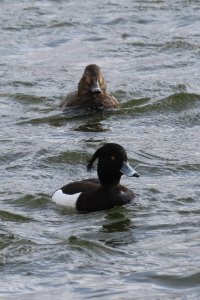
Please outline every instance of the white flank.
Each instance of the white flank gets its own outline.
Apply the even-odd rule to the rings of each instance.
[[[74,208],[76,208],[76,202],[78,198],[81,193],[77,193],[72,195],[63,193],[61,189],[60,189],[56,191],[55,191],[53,195],[52,194],[52,199],[55,203],[59,205],[66,206]]]

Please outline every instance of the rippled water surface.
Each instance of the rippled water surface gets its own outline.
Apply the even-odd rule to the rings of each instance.
[[[200,207],[199,203],[200,189],[200,104],[200,1],[158,1],[148,0],[99,1],[15,1],[0,1],[1,44],[0,49],[0,91],[1,125],[0,176],[0,299],[7,299],[200,299]],[[85,166],[87,161],[97,148],[106,142],[118,142],[126,148],[131,163],[141,175],[139,179],[123,178],[122,182],[136,193],[136,200],[127,206],[115,208],[111,210],[86,214],[79,214],[51,202],[50,196],[53,191],[69,181],[88,177]],[[120,101],[120,109],[115,112],[98,113],[69,111],[64,115],[58,107],[65,94],[75,88],[86,65],[91,63],[97,63],[103,70],[109,89]]]

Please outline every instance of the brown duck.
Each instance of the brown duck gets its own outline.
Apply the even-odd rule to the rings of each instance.
[[[119,104],[116,98],[112,95],[106,92],[106,83],[103,75],[101,71],[100,67],[95,64],[91,64],[86,67],[82,77],[78,84],[78,90],[70,93],[67,95],[60,105],[63,111],[69,107],[90,108],[99,110],[105,108],[118,108]]]

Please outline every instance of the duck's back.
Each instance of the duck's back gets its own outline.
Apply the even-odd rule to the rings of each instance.
[[[60,105],[63,111],[65,108],[70,107],[89,108],[97,108],[95,109],[102,108],[111,108],[116,109],[120,106],[116,98],[112,95],[107,93],[105,94],[95,94],[87,93],[81,96],[79,96],[77,91],[68,94],[64,100]]]

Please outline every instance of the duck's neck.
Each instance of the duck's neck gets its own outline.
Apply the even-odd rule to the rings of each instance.
[[[118,185],[120,181],[121,175],[121,173],[119,172],[107,172],[109,171],[105,172],[106,171],[101,172],[101,170],[98,170],[98,177],[102,186],[107,188],[111,187],[111,188]]]

